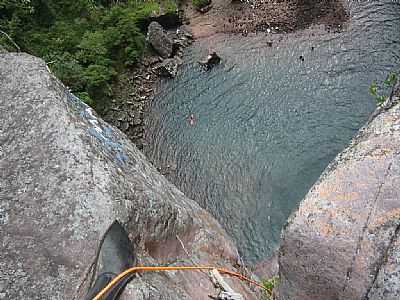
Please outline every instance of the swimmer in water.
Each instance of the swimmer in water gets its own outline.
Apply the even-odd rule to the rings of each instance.
[[[191,126],[193,126],[195,123],[195,119],[194,114],[190,114],[188,121]]]

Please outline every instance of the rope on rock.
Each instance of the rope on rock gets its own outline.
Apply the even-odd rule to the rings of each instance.
[[[139,266],[137,267],[133,267],[126,270],[122,272],[118,275],[105,286],[92,300],[100,300],[102,296],[106,293],[116,284],[123,278],[127,275],[130,274],[142,271],[160,271],[183,270],[216,270],[221,273],[234,277],[252,284],[264,290],[270,295],[273,294],[271,290],[262,285],[258,282],[247,277],[239,273],[222,268],[211,266]]]

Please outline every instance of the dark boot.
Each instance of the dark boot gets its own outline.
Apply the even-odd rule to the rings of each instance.
[[[95,268],[93,272],[89,290],[86,296],[85,300],[91,300],[114,278],[120,273],[131,267],[135,264],[135,258],[133,254],[134,250],[132,243],[130,241],[127,233],[118,221],[114,221],[105,234],[102,242],[99,247],[98,254],[95,263]],[[102,300],[114,300],[118,299],[125,286],[134,275],[126,275],[105,294],[102,298]]]

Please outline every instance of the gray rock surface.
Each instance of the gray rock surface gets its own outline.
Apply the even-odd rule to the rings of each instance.
[[[154,49],[161,57],[165,58],[169,58],[172,54],[173,46],[173,42],[172,40],[167,34],[163,28],[159,23],[155,22],[151,22],[148,28],[147,37],[148,42],[149,42]]]
[[[125,225],[135,246],[140,264],[158,264],[179,265],[191,263],[176,236],[180,237],[192,259],[200,264],[217,264],[232,269],[237,260],[236,249],[219,224],[193,201],[187,198],[150,165],[140,151],[117,129],[109,125],[96,116],[93,110],[71,94],[47,69],[43,61],[28,54],[0,54],[0,194],[0,294],[3,299],[82,299],[87,287],[86,276],[89,267],[94,258],[98,243],[106,229],[116,219]],[[215,294],[215,290],[205,274],[198,272],[168,272],[164,273],[146,273],[137,277],[128,286],[121,299],[206,299],[208,294]],[[256,299],[248,287],[236,280],[227,279],[234,288],[245,295],[247,299]]]
[[[301,203],[297,212],[291,216],[283,233],[283,239],[279,252],[279,263],[281,282],[278,288],[278,300],[312,300],[349,299],[389,300],[400,299],[400,143],[400,105],[398,104],[388,110],[379,114],[359,132],[352,142],[329,166]]]
[[[176,76],[178,72],[178,67],[180,63],[179,60],[179,58],[168,58],[170,59],[166,59],[157,66],[156,67],[155,69],[156,71],[159,75],[164,77],[168,77],[172,78]]]
[[[368,294],[368,299],[379,300],[395,300],[400,299],[400,287],[399,289],[400,281],[400,239],[398,231],[396,235],[392,241],[390,247],[388,248],[387,255],[379,271],[376,275],[373,286],[372,285],[371,289]]]
[[[181,25],[177,30],[177,36],[180,38],[185,38],[191,40],[193,40],[194,39],[192,29],[187,25]]]
[[[256,263],[253,268],[253,273],[262,279],[270,279],[278,275],[279,271],[278,256],[278,251],[275,251],[271,256]]]
[[[174,52],[181,50],[181,49],[186,47],[193,43],[194,38],[191,30],[188,26],[184,25],[183,25],[176,29],[176,37],[173,41],[173,48]]]

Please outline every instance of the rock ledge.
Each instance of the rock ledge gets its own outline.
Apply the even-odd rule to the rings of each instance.
[[[347,149],[337,156],[303,200],[297,212],[289,219],[288,224],[283,233],[283,238],[279,253],[279,263],[281,282],[278,293],[281,300],[302,300],[311,299],[316,300],[347,299],[391,300],[400,299],[400,152],[400,103],[378,115],[359,132]]]
[[[104,232],[116,218],[125,226],[137,250],[138,263],[142,265],[177,264],[192,264],[177,238],[181,239],[194,260],[200,264],[223,265],[233,270],[237,260],[236,248],[219,224],[212,217],[165,179],[157,171],[123,133],[97,117],[93,110],[74,96],[50,73],[42,60],[26,54],[0,54],[0,118],[2,122],[0,130],[0,296],[5,299],[83,299],[86,292],[88,267],[94,259],[96,248]],[[200,272],[185,273],[172,272],[168,273],[145,273],[134,279],[127,287],[121,299],[205,299],[216,292],[209,279]],[[229,284],[248,299],[257,299],[246,285],[234,280]]]

